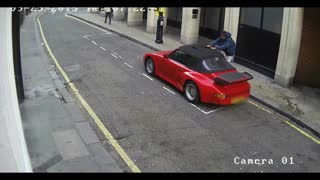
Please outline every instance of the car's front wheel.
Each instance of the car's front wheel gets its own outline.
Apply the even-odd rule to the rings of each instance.
[[[200,100],[200,93],[198,88],[196,84],[192,81],[188,81],[185,83],[184,92],[185,96],[188,101],[192,103],[198,103]]]
[[[153,76],[154,76],[155,72],[154,74],[155,68],[155,66],[153,61],[152,58],[148,57],[146,60],[145,66],[147,73]]]

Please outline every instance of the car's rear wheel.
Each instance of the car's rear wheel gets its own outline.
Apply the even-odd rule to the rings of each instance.
[[[155,72],[154,74],[155,68],[155,66],[153,61],[152,58],[148,57],[146,60],[145,66],[147,73],[153,76],[154,76]]]
[[[198,88],[196,84],[192,81],[187,81],[184,88],[184,93],[187,100],[192,103],[198,103],[200,100],[200,93]]]

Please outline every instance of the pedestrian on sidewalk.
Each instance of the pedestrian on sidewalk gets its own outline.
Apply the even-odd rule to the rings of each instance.
[[[106,12],[105,21],[105,23],[107,23],[107,19],[109,16],[109,24],[111,24],[111,18],[113,11],[114,10],[110,7],[104,7],[104,11]]]
[[[220,36],[220,37],[215,40],[214,40],[208,45],[206,46],[209,48],[220,50],[226,55],[226,58],[229,63],[234,61],[234,57],[236,48],[236,45],[234,41],[231,36],[231,33],[227,32],[228,31],[223,31]]]

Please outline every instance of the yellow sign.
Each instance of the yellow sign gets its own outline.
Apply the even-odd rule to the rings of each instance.
[[[158,7],[156,11],[156,15],[159,16],[159,13],[162,12],[163,14],[163,16],[167,17],[167,8],[163,7]]]

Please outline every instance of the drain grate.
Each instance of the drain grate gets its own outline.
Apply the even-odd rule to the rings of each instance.
[[[62,102],[66,104],[67,102],[60,91],[58,90],[60,89],[55,89],[56,93],[58,97]]]

